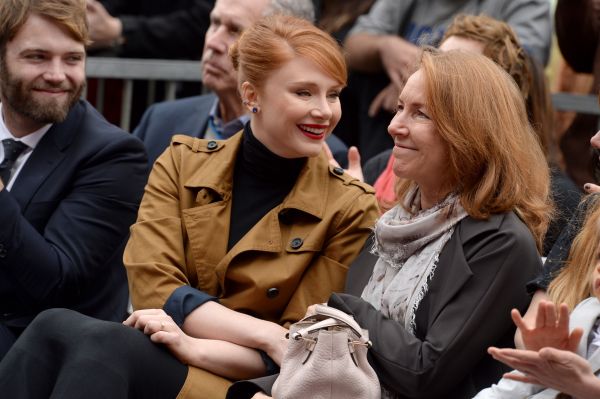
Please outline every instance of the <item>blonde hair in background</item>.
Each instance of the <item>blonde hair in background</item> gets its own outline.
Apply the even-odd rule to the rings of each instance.
[[[420,67],[425,77],[427,107],[439,134],[448,145],[449,159],[448,172],[450,179],[448,186],[459,195],[462,205],[470,216],[476,219],[485,219],[494,214],[515,211],[533,234],[539,250],[553,209],[549,193],[549,169],[537,137],[528,120],[523,98],[514,80],[494,62],[482,55],[459,51],[440,52],[433,49],[424,49]],[[402,199],[415,182],[400,180],[397,186],[397,198]]]
[[[319,29],[306,20],[284,15],[274,15],[262,19],[244,31],[238,40],[230,49],[229,53],[235,69],[239,71],[240,83],[247,81],[256,87],[261,87],[270,74],[292,59],[299,56],[312,61],[325,72],[341,84],[345,86],[347,79],[347,71],[344,57],[339,45],[330,35]]]
[[[551,300],[557,304],[566,303],[571,312],[578,303],[590,296],[591,292],[590,278],[593,271],[597,264],[600,250],[600,194],[592,194],[585,199],[590,202],[587,207],[585,221],[582,228],[573,241],[565,266],[555,278],[551,282],[548,288],[548,294]]]
[[[12,40],[31,14],[36,14],[49,19],[64,27],[76,41],[83,43],[85,45],[89,44],[88,26],[86,16],[86,0],[0,0],[0,36],[0,56],[4,56],[4,50],[8,41]]]
[[[451,36],[456,36],[470,39],[484,44],[483,54],[501,66],[516,82],[525,101],[529,96],[530,86],[532,78],[525,52],[518,40],[516,35],[510,26],[504,22],[484,15],[471,15],[459,14],[453,21],[446,31],[444,36],[442,42]]]
[[[547,82],[542,68],[529,56],[521,45],[514,30],[506,23],[484,15],[467,15],[461,14],[456,17],[446,31],[442,42],[452,36],[466,38],[483,44],[483,54],[501,66],[516,82],[526,103],[527,114],[531,123],[539,138],[548,162],[556,163],[558,159],[558,148],[555,138],[553,118],[554,116]]]

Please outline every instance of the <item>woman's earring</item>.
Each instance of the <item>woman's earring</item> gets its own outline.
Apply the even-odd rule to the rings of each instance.
[[[256,107],[252,107],[251,111],[252,113],[256,113],[258,112],[258,108]]]

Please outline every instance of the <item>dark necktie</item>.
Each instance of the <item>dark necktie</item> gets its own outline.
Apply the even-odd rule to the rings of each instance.
[[[16,141],[12,139],[3,139],[2,143],[4,150],[4,160],[0,164],[0,177],[5,186],[10,180],[12,169],[16,160],[23,151],[29,147],[20,141]]]

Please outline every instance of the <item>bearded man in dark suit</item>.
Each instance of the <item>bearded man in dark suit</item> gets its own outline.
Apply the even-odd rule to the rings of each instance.
[[[0,359],[37,313],[50,307],[67,307],[101,319],[120,321],[125,313],[128,301],[127,281],[121,258],[129,227],[134,221],[145,182],[147,159],[141,142],[108,122],[80,97],[85,84],[85,46],[88,40],[84,0],[2,0],[0,6],[0,79],[0,214]]]

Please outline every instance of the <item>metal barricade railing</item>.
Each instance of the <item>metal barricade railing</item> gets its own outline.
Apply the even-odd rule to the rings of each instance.
[[[131,121],[131,114],[133,94],[133,80],[148,81],[147,105],[151,105],[155,100],[155,92],[156,82],[165,81],[165,94],[163,100],[170,100],[175,99],[177,84],[181,82],[201,82],[200,61],[163,60],[151,59],[135,59],[119,58],[89,57],[87,61],[86,72],[88,78],[96,78],[98,81],[95,99],[96,107],[102,114],[106,100],[105,85],[105,79],[116,79],[123,80],[120,120],[120,127],[129,132]]]
[[[594,95],[586,95],[563,93],[552,93],[552,102],[555,109],[563,111],[574,111],[580,113],[596,115],[600,115],[600,108],[598,102],[598,97]]]
[[[148,106],[155,101],[155,87],[157,81],[165,81],[165,93],[164,100],[170,100],[175,98],[177,83],[182,82],[201,82],[200,61],[192,61],[141,59],[109,58],[99,57],[89,57],[87,61],[87,78],[98,78],[98,84],[96,92],[96,107],[102,113],[105,102],[104,79],[118,79],[123,80],[120,127],[128,131],[131,123],[131,112],[133,93],[133,80],[148,80],[148,96],[147,100]],[[556,110],[577,112],[596,115],[600,115],[600,109],[596,95],[580,95],[565,93],[552,93],[552,101]]]

